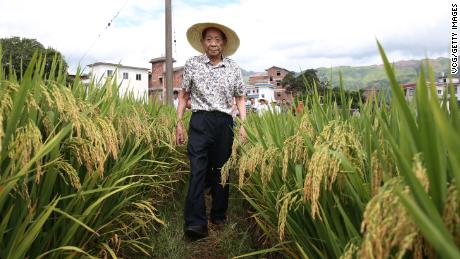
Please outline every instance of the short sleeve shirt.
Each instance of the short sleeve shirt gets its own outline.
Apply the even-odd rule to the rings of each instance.
[[[243,96],[245,92],[245,87],[242,78],[241,71],[236,62],[228,58],[224,58],[218,65],[213,65],[208,57],[204,55],[192,57],[186,62],[183,75],[182,89],[190,93],[191,99],[191,105],[192,111],[204,110],[205,111],[220,111],[231,115],[233,101],[233,97],[239,96]]]

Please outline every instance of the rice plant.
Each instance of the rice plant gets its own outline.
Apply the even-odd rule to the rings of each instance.
[[[226,174],[232,173],[232,167],[239,174],[240,190],[255,211],[253,217],[265,234],[267,241],[274,247],[258,253],[276,251],[291,258],[400,258],[410,255],[417,258],[460,258],[460,215],[459,211],[460,157],[458,151],[460,144],[460,120],[458,108],[455,98],[439,100],[435,92],[434,77],[431,69],[422,69],[417,85],[415,101],[411,103],[407,101],[382,48],[378,42],[379,48],[391,86],[392,94],[390,98],[382,93],[378,98],[360,102],[358,115],[351,114],[351,100],[346,98],[341,84],[340,107],[328,91],[321,98],[316,90],[302,100],[307,108],[301,116],[292,114],[268,114],[262,117],[250,116],[244,126],[248,134],[248,143],[235,147],[233,155],[223,169]],[[455,95],[451,86],[450,97]],[[429,76],[426,81],[425,70]]]
[[[55,58],[50,75],[44,76],[44,57],[37,52],[19,82],[14,75],[6,79],[3,66],[0,70],[0,258],[53,258],[66,256],[75,257],[127,257],[143,254],[147,257],[153,253],[150,240],[151,229],[162,224],[163,220],[157,217],[156,205],[168,198],[173,183],[182,179],[183,151],[173,148],[174,112],[172,108],[134,99],[131,94],[120,98],[116,80],[109,80],[102,86],[93,81],[88,85],[82,84],[78,74],[72,85],[66,85],[66,76],[59,61]]]

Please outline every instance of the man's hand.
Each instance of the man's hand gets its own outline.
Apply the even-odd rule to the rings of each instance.
[[[239,139],[241,143],[245,143],[247,141],[247,137],[246,132],[243,126],[241,126],[239,130]]]
[[[176,145],[180,145],[184,144],[185,140],[185,133],[184,128],[182,122],[183,117],[187,104],[190,99],[190,94],[183,89],[179,92],[179,94],[178,101],[179,99],[176,115],[176,121],[177,119],[176,128]]]
[[[181,121],[176,124],[176,145],[183,145],[185,141],[184,129]]]
[[[245,130],[243,126],[243,124],[246,118],[246,107],[244,94],[243,96],[239,96],[235,97],[235,102],[238,109],[239,115],[239,117],[241,121],[241,123],[239,131],[239,139],[241,143],[245,143],[247,140],[247,135]]]

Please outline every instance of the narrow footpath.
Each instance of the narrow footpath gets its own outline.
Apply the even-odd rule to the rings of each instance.
[[[154,258],[188,258],[192,259],[231,258],[240,255],[258,251],[254,234],[256,229],[252,220],[250,220],[241,195],[234,186],[230,186],[230,197],[227,223],[223,226],[216,226],[209,222],[209,237],[193,242],[186,239],[183,234],[183,214],[184,204],[187,188],[187,184],[181,184],[171,202],[158,207],[159,215],[165,222],[165,226],[159,227],[155,230],[152,239]],[[209,212],[211,201],[210,195],[206,195],[207,212]]]

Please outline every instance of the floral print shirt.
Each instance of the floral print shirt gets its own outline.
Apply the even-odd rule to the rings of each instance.
[[[204,110],[205,111],[220,111],[231,115],[233,97],[238,96],[243,96],[245,92],[245,87],[242,78],[241,71],[236,62],[228,58],[224,58],[218,65],[213,65],[207,56],[205,54],[191,58],[186,61],[183,75],[182,88],[189,92],[191,97],[191,105],[192,111]]]

